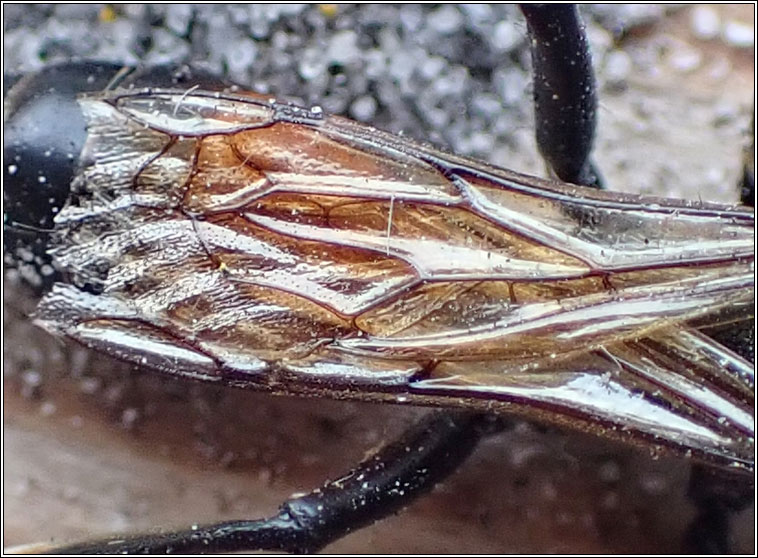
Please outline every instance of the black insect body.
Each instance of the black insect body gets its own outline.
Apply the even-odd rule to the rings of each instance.
[[[153,85],[149,88],[116,88],[79,97],[88,130],[67,202],[56,218],[50,247],[35,240],[40,257],[51,256],[59,281],[44,295],[34,319],[45,328],[122,359],[173,375],[272,392],[461,407],[465,413],[436,414],[345,476],[308,495],[288,500],[274,518],[195,527],[188,531],[84,544],[61,549],[72,552],[199,552],[262,548],[308,552],[394,511],[454,469],[483,434],[499,428],[495,420],[471,411],[510,413],[689,455],[715,467],[749,475],[754,465],[754,365],[702,332],[745,322],[754,302],[754,214],[746,207],[615,194],[536,179],[415,144],[312,108],[300,108],[251,93]],[[546,32],[580,33],[572,10],[525,10],[536,45]],[[565,140],[551,145],[553,134],[543,131],[542,149],[555,155],[557,174],[577,182],[596,182],[597,174],[587,162],[565,172]],[[567,124],[580,120],[588,154],[595,102],[589,100]],[[565,78],[565,70],[545,68],[546,77]],[[537,102],[538,117],[555,110]]]

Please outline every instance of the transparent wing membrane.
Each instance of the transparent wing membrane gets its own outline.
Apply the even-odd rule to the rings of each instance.
[[[57,285],[41,304],[36,318],[43,326],[125,359],[173,374],[272,391],[377,400],[405,397],[416,403],[501,409],[614,437],[632,438],[694,454],[722,465],[751,469],[754,458],[754,367],[695,329],[720,323],[725,312],[748,318],[754,314],[754,214],[749,208],[607,193],[541,180],[443,153],[319,111],[279,104],[262,96],[153,90],[149,92],[115,92],[81,99],[90,129],[72,199],[57,217],[59,241],[53,255],[71,282]]]

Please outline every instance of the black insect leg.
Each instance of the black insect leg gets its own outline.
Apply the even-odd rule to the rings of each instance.
[[[594,73],[584,26],[574,5],[556,4],[522,4],[521,9],[526,19],[529,32],[532,63],[536,137],[539,150],[555,174],[563,181],[590,186],[602,187],[600,176],[589,159],[595,133],[597,100]]]
[[[740,181],[740,199],[742,204],[755,208],[755,119],[753,115],[750,128],[750,140],[749,144],[745,146],[743,153],[743,175]]]
[[[743,176],[740,183],[741,197],[741,202],[746,205],[754,207],[755,203],[755,186],[754,179],[755,181],[754,173],[748,165],[745,165],[743,169]]]
[[[385,446],[349,473],[303,496],[293,497],[282,505],[277,515],[267,519],[248,521],[233,521],[195,527],[184,531],[162,534],[122,537],[52,549],[57,553],[143,553],[156,554],[179,553],[210,553],[261,550],[307,553],[314,552],[351,532],[373,523],[398,511],[453,472],[472,451],[481,436],[497,429],[499,424],[494,418],[484,415],[435,412],[410,429],[398,440]]]

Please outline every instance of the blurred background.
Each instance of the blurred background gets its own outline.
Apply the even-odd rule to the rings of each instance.
[[[3,390],[4,414],[4,546],[31,542],[72,540],[110,533],[270,515],[290,493],[307,491],[342,473],[425,411],[403,407],[280,398],[177,382],[140,371],[51,338],[28,323],[34,303],[11,271],[4,275]],[[309,104],[463,154],[532,174],[545,175],[534,144],[526,26],[516,7],[508,5],[99,5],[3,5],[4,74],[34,71],[51,63],[80,58],[131,64],[193,63],[258,91]],[[459,472],[405,512],[329,546],[327,552],[418,553],[469,552],[628,553],[681,551],[681,536],[696,512],[686,497],[690,464],[678,458],[652,458],[643,450],[520,422],[511,432],[487,439]],[[596,161],[610,189],[716,201],[735,201],[754,107],[754,5],[684,6],[582,6],[598,76],[600,103]],[[739,515],[733,534],[735,551],[754,552],[755,523],[753,506]]]

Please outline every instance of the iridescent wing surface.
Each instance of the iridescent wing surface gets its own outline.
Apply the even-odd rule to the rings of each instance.
[[[697,330],[754,315],[754,214],[749,208],[607,193],[542,180],[440,152],[316,110],[281,104],[260,95],[154,90],[106,93],[81,99],[90,129],[71,200],[57,217],[56,263],[70,275],[42,301],[36,318],[43,326],[118,357],[173,374],[270,391],[492,409],[692,453],[721,465],[750,469],[754,460],[754,367]]]

